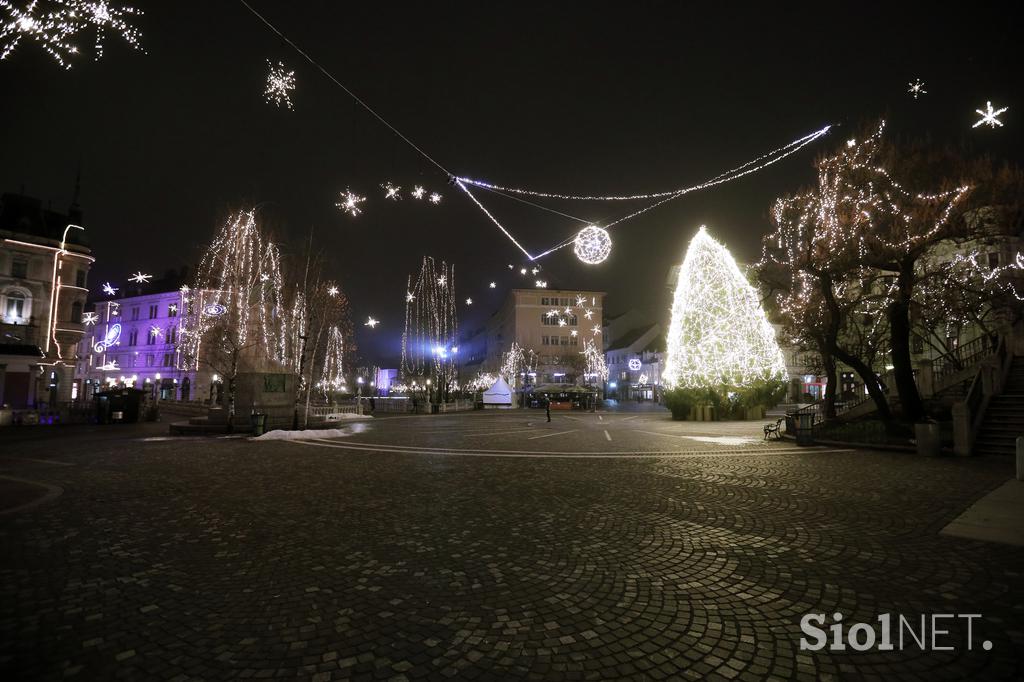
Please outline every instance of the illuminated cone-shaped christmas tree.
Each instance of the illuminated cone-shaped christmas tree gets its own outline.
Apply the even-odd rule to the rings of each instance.
[[[772,327],[760,305],[757,293],[744,276],[727,249],[709,236],[702,226],[690,244],[680,271],[673,302],[671,322],[667,338],[668,355],[663,379],[667,388],[723,388],[747,386],[761,380],[782,380],[785,375],[785,364]]]

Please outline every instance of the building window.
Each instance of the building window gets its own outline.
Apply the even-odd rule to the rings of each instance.
[[[146,366],[151,368],[154,364],[154,357],[151,353],[146,356]]]
[[[157,318],[158,314],[158,305],[150,305],[149,310],[149,319],[153,319]]]
[[[576,336],[570,336],[570,344],[574,346],[578,346],[578,337]]]
[[[83,306],[81,302],[75,301],[71,307],[71,322],[76,323],[81,323],[82,317],[82,312]]]
[[[166,338],[167,342],[172,344],[176,342],[177,328],[176,326],[170,326],[167,331]]]
[[[563,346],[565,346],[569,345],[569,338],[571,338],[567,336],[563,336],[561,337],[560,338],[562,347]]]
[[[165,353],[163,356],[163,361],[162,366],[168,367],[172,366],[173,362],[173,354],[169,353]]]
[[[4,315],[4,321],[17,324],[22,323],[29,313],[29,299],[20,291],[13,290],[6,293],[3,311]]]
[[[133,308],[132,309],[131,320],[136,322],[139,318],[139,307],[135,307]]]
[[[545,335],[543,336],[542,337],[542,345],[546,346],[549,345],[549,340],[550,336]]]
[[[129,332],[128,341],[128,346],[133,346],[137,345],[137,341],[138,329],[133,329]]]
[[[154,345],[156,342],[157,335],[151,332],[146,335],[146,345]]]
[[[999,267],[1000,261],[1000,256],[998,252],[989,252],[988,255],[988,264],[990,268],[995,268]]]
[[[86,288],[86,271],[80,267],[76,272],[76,286],[82,288]]]
[[[11,276],[15,278],[27,279],[27,267],[28,263],[27,260],[18,258],[19,259],[13,259],[11,265]]]
[[[168,307],[168,317],[176,317],[178,313],[178,308],[177,304],[170,304]]]

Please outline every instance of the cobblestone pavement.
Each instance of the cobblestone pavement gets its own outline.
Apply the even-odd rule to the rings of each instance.
[[[790,443],[762,443],[759,423],[675,424],[662,414],[557,414],[549,425],[538,411],[381,419],[348,427],[341,438],[309,443],[167,438],[165,425],[0,431],[0,476],[44,483],[62,494],[26,510],[0,516],[0,675],[4,679],[217,679],[221,678],[392,679],[1020,679],[1024,672],[1024,549],[939,536],[942,526],[1013,473],[1006,459],[923,459],[909,454],[797,448]],[[944,619],[937,643],[956,650],[923,652],[907,637],[904,652],[800,651],[800,617],[809,612],[843,613],[844,623],[875,622],[880,613],[904,614],[919,629],[921,614],[983,614],[973,622],[973,650],[966,650],[965,619]]]

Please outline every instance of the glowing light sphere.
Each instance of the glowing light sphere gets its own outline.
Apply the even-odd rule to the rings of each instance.
[[[574,252],[579,260],[587,264],[596,265],[607,259],[610,253],[612,243],[608,232],[602,228],[592,225],[584,228],[576,235],[574,242]]]

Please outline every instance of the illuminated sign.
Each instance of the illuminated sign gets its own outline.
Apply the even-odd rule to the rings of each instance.
[[[104,338],[94,345],[94,351],[98,353],[102,353],[106,351],[107,348],[118,344],[121,332],[121,325],[118,323],[114,323],[109,328]]]
[[[210,316],[220,316],[226,313],[226,307],[219,303],[212,303],[204,306],[203,310],[203,314]]]

